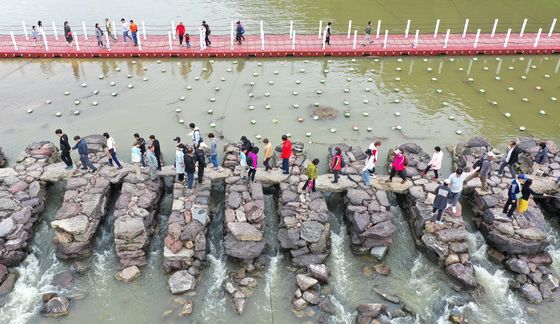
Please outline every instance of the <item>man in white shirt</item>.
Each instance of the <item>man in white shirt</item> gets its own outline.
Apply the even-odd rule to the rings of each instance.
[[[106,138],[106,143],[109,155],[109,160],[108,165],[113,166],[113,160],[117,166],[118,169],[122,169],[122,166],[117,157],[116,150],[116,144],[113,138],[106,132],[102,135]]]
[[[133,41],[132,37],[130,35],[130,29],[129,24],[123,17],[121,20],[122,28],[123,42],[127,43],[126,42],[127,37],[132,41]]]

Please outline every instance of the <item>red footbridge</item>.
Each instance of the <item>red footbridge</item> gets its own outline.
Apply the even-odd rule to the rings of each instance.
[[[62,27],[57,31],[54,23],[33,39],[25,23],[18,30],[0,33],[0,58],[120,58],[137,57],[154,58],[177,57],[202,58],[277,57],[316,57],[327,56],[346,57],[369,56],[385,56],[480,55],[551,54],[560,53],[560,34],[554,32],[555,19],[548,33],[539,28],[538,32],[524,33],[526,20],[520,32],[514,32],[510,29],[503,33],[496,33],[497,19],[491,33],[483,33],[478,28],[475,33],[467,32],[468,20],[462,33],[438,32],[439,20],[433,33],[408,32],[408,24],[405,33],[391,34],[386,30],[380,30],[380,20],[377,29],[372,28],[371,41],[365,40],[364,34],[352,29],[350,22],[347,34],[330,36],[330,44],[325,44],[325,33],[320,24],[320,34],[298,34],[291,26],[289,34],[265,34],[261,23],[256,35],[247,34],[241,44],[236,43],[233,28],[218,31],[218,35],[210,34],[211,45],[206,46],[202,32],[198,27],[191,27],[195,32],[190,35],[190,47],[180,45],[172,24],[166,31],[156,30],[154,34],[146,33],[146,25],[140,24],[137,38],[139,43],[135,46],[131,40],[124,42],[120,27],[115,25],[117,40],[110,38],[103,27],[104,34],[101,38],[105,46],[99,46],[93,28],[86,30],[85,24],[73,27],[73,40],[70,47],[62,34]]]

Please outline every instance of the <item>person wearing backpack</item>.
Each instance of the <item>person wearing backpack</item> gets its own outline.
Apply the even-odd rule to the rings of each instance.
[[[330,168],[334,175],[334,179],[331,183],[338,183],[339,175],[340,177],[340,172],[342,168],[344,163],[342,154],[341,149],[340,147],[335,147],[335,154],[331,165]]]
[[[184,159],[185,171],[187,175],[187,183],[188,189],[192,189],[193,187],[194,178],[194,174],[196,170],[195,158],[193,155],[193,150],[192,148],[188,148],[185,155],[184,154]]]
[[[514,179],[513,179],[511,184],[508,190],[508,199],[505,204],[503,208],[503,213],[506,214],[510,219],[513,215],[513,212],[517,209],[518,201],[522,196],[521,190],[523,184],[527,178],[525,174],[520,174]]]
[[[95,30],[97,41],[97,45],[101,47],[104,47],[103,40],[103,32],[98,23],[96,23],[95,26]]]
[[[316,180],[318,176],[317,166],[319,163],[319,159],[315,158],[312,162],[308,164],[306,171],[306,175],[308,179],[305,182],[301,190],[305,190],[315,192],[316,190],[315,188]]]
[[[436,224],[442,225],[441,219],[443,211],[448,207],[448,201],[452,198],[452,193],[449,187],[450,181],[449,179],[445,179],[442,185],[440,185],[436,188],[434,192],[435,196],[433,204],[432,215],[433,216],[437,215],[436,220]]]
[[[247,150],[245,149],[241,149],[240,152],[240,176],[241,180],[242,180],[246,179],[246,171],[248,163],[247,158]]]
[[[378,153],[380,149],[381,143],[381,141],[379,140],[375,140],[377,141],[371,143],[368,148],[372,152],[372,156],[375,158],[373,160],[374,164],[373,173],[370,174],[371,179],[372,178],[376,178],[376,176],[375,171],[376,173],[375,164],[378,159]]]
[[[535,157],[535,159],[533,165],[533,170],[532,175],[537,175],[538,172],[543,173],[547,171],[548,171],[547,165],[548,163],[548,149],[545,142],[540,142],[539,145],[539,149]]]
[[[200,130],[194,123],[190,123],[189,126],[192,131],[192,135],[193,145],[195,149],[199,148],[201,143],[203,142],[203,139],[201,135]]]
[[[363,169],[362,170],[362,178],[366,186],[370,186],[371,185],[370,181],[370,177],[375,171],[375,157],[370,149],[367,149],[365,153],[366,154],[365,165]]]
[[[245,32],[243,27],[240,22],[241,21],[237,21],[236,24],[236,40],[240,46],[242,44],[242,40],[244,32]]]
[[[393,152],[394,156],[388,182],[392,182],[392,180],[395,175],[396,174],[400,176],[402,180],[401,183],[405,183],[406,182],[405,171],[407,163],[407,158],[403,155],[401,150],[399,149],[398,149]]]
[[[257,169],[258,163],[258,153],[259,151],[258,147],[253,147],[252,151],[250,151],[247,155],[247,163],[249,167],[248,178],[249,176],[249,181],[255,182],[255,177]]]
[[[146,141],[137,133],[136,133],[132,136],[134,136],[135,140],[136,141],[140,143],[140,146],[139,146],[141,154],[141,158],[139,162],[141,163],[142,168],[146,168],[146,164],[144,159],[144,155],[146,151]]]
[[[206,158],[205,154],[203,150],[199,148],[198,148],[196,149],[195,150],[195,158],[198,165],[198,184],[202,183],[204,175],[204,171],[206,167]]]

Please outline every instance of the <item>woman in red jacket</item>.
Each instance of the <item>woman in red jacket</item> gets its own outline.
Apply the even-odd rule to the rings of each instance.
[[[400,176],[402,180],[401,183],[405,183],[406,182],[405,173],[404,174],[406,167],[406,159],[405,157],[399,149],[398,149],[394,151],[394,156],[390,173],[390,176],[388,180],[390,183],[395,175],[396,174]]]
[[[282,144],[282,149],[280,158],[282,159],[282,164],[283,174],[288,175],[289,173],[289,161],[292,151],[292,144],[290,140],[288,139],[287,135],[283,135],[282,138],[283,143]]]
[[[338,183],[339,176],[340,174],[340,170],[342,169],[343,159],[341,149],[340,147],[336,147],[335,150],[335,154],[331,165],[331,169],[334,175],[334,179],[331,183]]]
[[[180,47],[184,46],[183,45],[183,39],[186,32],[185,26],[184,26],[183,22],[180,22],[176,27],[176,33],[179,39]]]

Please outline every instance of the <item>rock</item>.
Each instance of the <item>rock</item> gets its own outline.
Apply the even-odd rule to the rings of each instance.
[[[310,303],[311,304],[315,305],[319,304],[320,300],[320,299],[319,295],[315,292],[311,290],[306,290],[308,291],[303,292],[303,299]]]
[[[508,222],[500,222],[496,227],[497,230],[507,235],[511,236],[515,234],[515,231],[513,226],[512,223]]]
[[[451,311],[451,313],[449,316],[449,321],[454,324],[463,324],[464,322],[464,317],[459,307],[456,306],[455,305]]]
[[[450,265],[455,263],[459,263],[460,261],[459,256],[456,254],[449,254],[445,260],[445,265],[446,267]]]
[[[378,288],[377,287],[373,287],[373,291],[383,298],[384,299],[394,304],[400,304],[400,298],[397,296],[385,293]]]
[[[242,286],[252,287],[256,287],[258,283],[256,279],[251,277],[245,277],[239,281],[239,285]]]
[[[530,273],[530,270],[528,265],[526,261],[517,258],[514,258],[507,260],[505,264],[511,271],[521,274],[525,274],[526,275]]]
[[[82,234],[86,232],[89,226],[89,220],[87,216],[79,215],[74,217],[65,219],[57,220],[51,222],[51,227],[55,229],[61,230],[68,233],[73,235],[77,235]]]
[[[168,283],[170,290],[172,294],[181,294],[194,289],[196,285],[196,281],[195,277],[190,274],[185,270],[181,270],[176,272],[169,278]]]
[[[370,303],[366,304],[360,304],[357,309],[358,309],[358,313],[362,316],[374,318],[377,318],[380,314],[384,313],[386,309],[386,305],[382,304],[374,303]]]
[[[446,272],[460,283],[467,289],[473,289],[477,287],[477,283],[474,274],[474,269],[471,264],[465,265],[459,263],[455,263],[446,267]]]
[[[454,228],[450,228],[452,229],[444,229],[437,232],[436,235],[440,241],[447,242],[461,242],[468,241],[469,237],[468,232],[464,229]]]
[[[63,288],[67,289],[71,287],[74,279],[72,272],[70,269],[65,270],[65,271],[55,274],[52,280],[53,285]]]
[[[372,198],[363,190],[359,189],[349,189],[347,192],[346,196],[350,201],[351,204],[356,205],[361,205],[364,200],[368,200]]]
[[[246,304],[246,300],[245,295],[238,291],[238,292],[235,293],[234,298],[234,305],[236,312],[238,315],[242,315],[244,313],[244,309]]]
[[[0,263],[0,283],[2,283],[7,276],[8,275],[8,271],[7,267],[3,264]]]
[[[186,301],[181,308],[181,309],[179,312],[179,316],[184,317],[189,316],[192,314],[193,310],[193,302],[191,301]]]
[[[379,190],[375,191],[375,196],[380,205],[385,207],[389,207],[390,205],[390,204],[386,191],[382,190]]]
[[[0,222],[0,238],[3,237],[5,237],[9,235],[15,230],[16,226],[12,218],[11,217],[7,217],[9,218],[6,218]]]
[[[224,286],[227,293],[231,295],[233,295],[237,290],[234,285],[230,282],[226,282],[225,286]]]
[[[296,299],[293,303],[294,307],[298,310],[304,310],[307,305],[307,301],[306,301],[302,298],[298,298],[300,299]]]
[[[383,222],[382,222],[375,225],[364,232],[364,233],[360,234],[360,236],[368,238],[381,239],[383,239],[391,236],[396,230],[396,228],[392,221],[388,220]]]
[[[283,190],[281,196],[281,201],[285,204],[298,201],[299,197],[297,193],[289,190]]]
[[[0,288],[0,296],[6,295],[6,294],[10,293],[13,289],[19,276],[20,275],[16,272],[9,272],[5,277],[4,281],[1,283]]]
[[[244,241],[260,241],[262,238],[262,233],[254,226],[248,223],[244,222],[232,222],[227,224],[228,230],[234,235],[237,240]]]
[[[386,276],[390,274],[390,269],[387,265],[383,264],[377,264],[374,266],[374,270],[379,274]]]
[[[541,230],[535,227],[528,227],[530,228],[520,229],[519,229],[514,232],[523,238],[530,240],[537,240],[537,241],[546,239],[546,234]]]
[[[224,239],[224,245],[226,254],[233,257],[241,259],[251,259],[255,258],[260,255],[266,246],[266,242],[264,240],[260,241],[240,241],[235,238],[232,233],[228,233]]]
[[[310,264],[308,267],[308,271],[311,276],[316,279],[324,283],[328,283],[330,278],[330,271],[328,267],[326,265],[322,264]]]
[[[417,201],[423,201],[425,198],[425,193],[422,186],[414,186],[409,189],[409,191],[410,195]]]
[[[58,294],[54,292],[46,292],[48,293],[43,293],[41,294],[41,298],[43,302],[44,303],[48,302],[51,299],[58,296]]]
[[[302,255],[292,258],[291,262],[293,266],[298,267],[306,267],[311,264],[315,264],[322,263],[324,262],[328,255],[329,254],[323,253],[325,254],[317,254],[310,253]]]
[[[511,255],[516,254],[530,254],[528,255],[537,254],[543,252],[549,243],[546,241],[530,241],[526,240],[518,239],[514,237],[504,235],[498,231],[493,230],[488,234],[487,239],[496,249],[500,251]]]
[[[547,275],[544,275],[542,283],[540,284],[540,288],[542,288],[544,287],[551,291],[555,291],[559,286],[559,282],[557,278],[550,274],[545,274]]]
[[[239,192],[233,191],[228,194],[227,205],[229,208],[236,209],[240,206],[242,199],[242,198]]]
[[[129,282],[139,277],[140,275],[140,271],[137,266],[131,266],[124,269],[116,274],[116,278],[121,281],[125,282]]]
[[[505,260],[506,260],[506,256],[501,252],[493,248],[488,248],[487,253],[489,259],[495,263],[500,264]]]
[[[336,309],[334,305],[329,297],[322,297],[319,303],[319,309],[323,312],[327,314],[333,315],[336,313]]]
[[[488,140],[487,140],[484,138],[477,136],[472,138],[465,144],[466,149],[467,148],[474,148],[481,147],[486,148],[486,147],[490,148],[492,147]]]
[[[531,303],[537,304],[541,303],[543,299],[542,295],[539,290],[534,286],[531,284],[527,283],[521,286],[521,291],[524,297]]]
[[[381,261],[387,253],[388,251],[388,247],[386,246],[379,246],[371,248],[370,253],[370,255],[374,257],[376,260]]]
[[[32,215],[32,210],[34,209],[30,207],[25,207],[19,211],[12,214],[11,218],[17,223],[20,224],[27,224]]]
[[[301,228],[300,233],[300,237],[304,240],[308,242],[313,243],[318,242],[321,236],[324,227],[321,223],[314,221],[306,221],[308,222],[303,222]]]
[[[319,282],[316,279],[303,274],[299,274],[296,276],[296,280],[298,285],[303,291],[307,290],[312,287],[316,285]]]
[[[439,259],[442,259],[447,256],[448,252],[448,245],[437,240],[434,235],[428,234],[426,234],[421,237],[421,240],[429,250],[435,252]]]
[[[65,297],[53,297],[41,308],[40,313],[45,316],[54,317],[58,317],[67,315],[69,310],[69,300]]]

